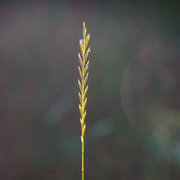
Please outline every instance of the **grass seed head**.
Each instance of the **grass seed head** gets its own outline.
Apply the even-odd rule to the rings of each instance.
[[[80,39],[79,43],[80,47],[81,54],[79,53],[78,52],[78,57],[80,65],[79,67],[78,65],[79,76],[80,74],[80,80],[78,80],[78,83],[80,91],[78,94],[80,103],[79,106],[80,115],[81,133],[81,142],[84,143],[84,137],[86,126],[85,121],[86,113],[85,106],[86,108],[87,99],[86,95],[88,90],[88,86],[86,86],[86,84],[88,79],[88,75],[89,73],[87,71],[89,67],[89,61],[87,60],[90,50],[90,48],[89,48],[86,50],[87,47],[90,39],[90,34],[87,35],[87,29],[85,25],[85,22],[83,22],[83,39]]]

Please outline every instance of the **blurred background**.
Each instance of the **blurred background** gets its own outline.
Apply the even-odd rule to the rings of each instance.
[[[89,76],[89,85],[86,121],[87,125],[85,137],[85,180],[180,180],[180,38],[179,34],[180,22],[179,4],[174,1],[150,0],[143,1],[139,0],[133,1],[69,1],[22,1],[24,2],[4,0],[0,4],[0,180],[64,180],[81,179],[81,145],[80,136],[81,132],[79,118],[78,101],[78,63],[79,41],[82,37],[82,24],[84,20],[91,36],[89,44],[92,51],[89,56],[90,61]]]

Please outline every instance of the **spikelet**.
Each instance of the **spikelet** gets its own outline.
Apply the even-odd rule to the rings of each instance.
[[[81,53],[82,54],[78,53],[78,55],[80,66],[78,66],[79,76],[80,74],[80,80],[78,80],[78,84],[79,86],[80,92],[78,93],[80,102],[79,107],[80,115],[81,115],[80,119],[81,129],[81,141],[83,145],[84,143],[84,137],[86,126],[85,120],[86,114],[86,112],[85,107],[87,102],[87,98],[86,95],[88,90],[88,86],[86,86],[87,81],[88,77],[88,72],[87,72],[89,65],[89,61],[87,60],[90,50],[90,48],[89,47],[87,51],[86,49],[90,38],[90,34],[86,35],[87,31],[87,29],[85,25],[85,22],[83,22],[83,37],[79,42]]]

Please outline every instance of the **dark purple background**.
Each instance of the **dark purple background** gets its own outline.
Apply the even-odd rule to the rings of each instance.
[[[103,1],[99,2],[93,1],[52,1],[41,2],[37,3],[17,3],[8,2],[0,4],[0,180],[64,180],[81,179],[81,156],[80,127],[78,105],[78,86],[77,81],[79,77],[77,68],[78,64],[79,40],[82,36],[82,24],[84,20],[91,36],[89,44],[92,51],[89,56],[90,64],[88,82],[89,86],[86,121],[87,125],[85,137],[85,180],[180,180],[180,53],[179,18],[176,5],[168,5],[166,0],[163,5],[161,1],[149,3],[141,3],[142,1],[122,3]]]

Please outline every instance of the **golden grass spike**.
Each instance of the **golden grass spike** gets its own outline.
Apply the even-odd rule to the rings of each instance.
[[[86,96],[88,89],[89,86],[87,86],[84,92],[85,97]]]
[[[82,90],[80,81],[78,79],[78,83],[80,91]],[[80,102],[81,102],[81,101],[80,100]]]
[[[80,67],[78,66],[79,74],[82,81],[83,78],[83,74]]]
[[[78,66],[79,76],[80,74],[80,80],[78,80],[78,83],[80,91],[79,94],[78,92],[80,104],[79,105],[80,116],[81,132],[82,153],[82,180],[84,180],[84,137],[86,126],[85,120],[86,116],[86,112],[85,107],[86,107],[87,99],[86,95],[88,90],[88,86],[85,88],[88,77],[88,72],[87,72],[89,65],[89,60],[88,62],[87,60],[90,50],[90,48],[89,47],[87,51],[86,48],[90,39],[90,34],[87,35],[87,29],[85,25],[85,22],[83,22],[83,37],[79,42],[81,54],[79,52],[78,55],[80,66]],[[87,61],[87,64],[86,62]]]
[[[84,112],[87,101],[87,96],[82,104],[83,104],[83,111],[81,112]]]
[[[86,109],[83,115],[83,119],[85,120],[86,114]]]
[[[79,43],[82,55],[84,57],[85,50],[83,45],[83,41],[84,40],[80,39]]]
[[[82,108],[80,104],[79,103],[79,109],[81,115],[82,113]]]
[[[84,125],[82,129],[82,137],[84,137],[84,136],[86,125]]]
[[[86,116],[86,111],[85,111],[82,116],[82,121],[84,125],[84,121]]]
[[[87,29],[85,25],[85,22],[83,22],[83,41],[84,41],[86,37]]]
[[[85,47],[86,48],[88,44],[90,38],[90,34],[88,34],[86,38]]]
[[[89,48],[86,53],[84,59],[84,63],[85,63],[89,54],[90,51],[91,53],[90,49],[91,48]]]
[[[89,67],[89,62],[88,60],[85,66],[84,72],[86,75],[86,72]]]
[[[83,66],[83,63],[80,53],[78,53],[79,62],[82,69]]]
[[[80,92],[78,92],[79,98],[80,103],[82,101]]]
[[[83,86],[85,86],[88,78],[89,73],[87,73],[84,79]]]

